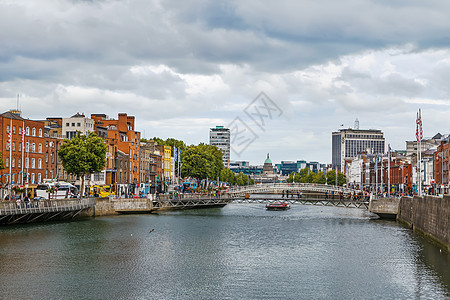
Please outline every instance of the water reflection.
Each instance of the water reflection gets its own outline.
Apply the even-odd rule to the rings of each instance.
[[[221,209],[196,210],[173,212],[157,215],[142,215],[107,217],[78,222],[8,227],[0,228],[0,275],[8,280],[8,285],[2,288],[4,298],[44,298],[48,299],[75,298],[96,299],[175,298],[210,299],[275,298],[337,298],[443,298],[449,295],[449,282],[450,258],[436,247],[409,230],[391,221],[374,220],[372,215],[365,210],[295,205],[290,211],[267,212],[262,204],[233,204]]]

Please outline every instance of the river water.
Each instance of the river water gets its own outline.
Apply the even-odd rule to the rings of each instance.
[[[356,209],[294,205],[289,211],[266,211],[263,204],[230,204],[223,208],[170,212],[158,215],[128,215],[90,219],[82,221],[0,227],[0,298],[5,299],[413,299],[448,299],[450,295],[450,256],[420,236],[392,221],[375,220],[368,211]]]

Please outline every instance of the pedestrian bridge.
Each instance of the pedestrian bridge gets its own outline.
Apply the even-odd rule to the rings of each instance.
[[[30,223],[32,222],[56,220],[71,219],[75,217],[84,210],[94,208],[95,204],[95,198],[83,198],[81,199],[46,200],[32,201],[27,202],[19,201],[6,201],[0,202],[0,224]]]
[[[324,206],[353,207],[351,208],[363,208],[367,209],[369,205],[369,198],[356,190],[338,186],[330,185],[307,183],[271,183],[267,184],[263,184],[248,186],[233,188],[228,191],[227,196],[233,199],[232,203],[268,203],[278,201],[287,202],[293,204],[300,204]]]
[[[327,194],[350,194],[357,190],[338,186],[321,184],[307,183],[269,183],[267,184],[261,184],[246,186],[238,187],[230,189],[227,194],[231,197],[241,197],[247,194],[281,194],[284,192],[288,191],[289,193],[294,192],[311,192]]]

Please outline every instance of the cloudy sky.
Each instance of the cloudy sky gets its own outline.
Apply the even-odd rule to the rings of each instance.
[[[232,152],[232,159],[262,164],[268,151],[274,162],[299,159],[331,163],[331,132],[343,127],[353,127],[357,117],[362,129],[381,129],[393,149],[405,149],[405,140],[414,140],[416,111],[422,107],[424,136],[450,132],[450,2],[443,0],[346,0],[224,1],[116,0],[92,1],[42,0],[38,1],[0,0],[0,111],[15,108],[18,93],[24,118],[43,119],[49,116],[68,117],[76,113],[104,113],[115,119],[120,111],[136,116],[137,128],[146,137],[173,137],[191,144],[208,141],[210,127],[230,125],[237,117],[254,132],[255,139],[246,149]],[[258,126],[245,112],[262,91],[279,110],[265,118],[264,127]]]

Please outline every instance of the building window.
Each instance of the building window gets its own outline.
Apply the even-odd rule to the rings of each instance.
[[[68,123],[66,123],[66,126],[69,127],[71,125]]]
[[[29,148],[29,142],[27,142],[26,145],[26,152],[30,152],[29,151],[30,146]]]
[[[8,124],[6,127],[6,133],[9,134],[10,128],[10,127]]]
[[[31,168],[34,169],[35,167],[35,158],[32,158],[31,163]]]
[[[35,174],[33,173],[31,173],[31,183],[34,184],[35,182]]]
[[[17,133],[22,134],[22,127],[19,127],[19,132]]]
[[[25,168],[29,168],[29,158],[25,158]]]
[[[42,153],[42,146],[41,142],[38,146],[38,149],[39,153]]]
[[[13,156],[12,161],[12,168],[16,167],[15,166],[15,159]]]
[[[72,127],[75,127],[75,123],[72,123]]]
[[[15,151],[15,142],[13,142],[12,145],[12,151]]]
[[[30,135],[30,128],[28,127],[26,127],[26,135]]]
[[[42,182],[42,175],[40,172],[38,175],[38,182]]]
[[[5,167],[9,167],[9,158],[7,157],[5,161]]]
[[[81,123],[77,123],[77,127],[81,127]]]
[[[22,152],[22,142],[19,142],[19,151]]]
[[[18,168],[21,168],[21,158],[19,158],[18,161]]]
[[[31,148],[32,152],[34,152],[36,151],[36,147],[35,143],[32,143],[32,150]]]
[[[16,128],[17,127],[13,126],[13,134],[17,133],[16,132]]]
[[[39,137],[42,137],[42,129],[39,129]]]
[[[38,162],[38,169],[42,169],[42,159],[39,159]]]
[[[32,136],[36,136],[36,128],[33,127],[32,130]]]
[[[48,163],[48,151],[45,156],[45,162]]]

